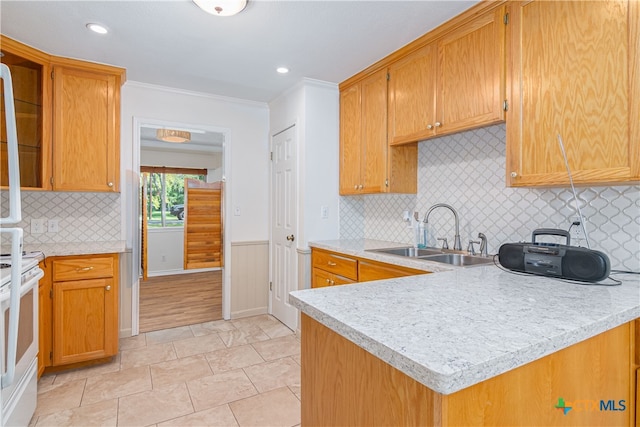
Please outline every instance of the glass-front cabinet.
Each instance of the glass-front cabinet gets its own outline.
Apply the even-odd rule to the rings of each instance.
[[[48,159],[47,161],[50,133],[49,118],[45,116],[48,110],[42,107],[49,99],[50,88],[49,67],[45,61],[39,61],[38,55],[16,46],[13,50],[10,41],[4,39],[2,44],[0,61],[10,67],[13,83],[13,91],[19,152],[21,188],[48,188],[49,184],[45,178],[47,171]],[[2,105],[0,132],[0,186],[4,187],[8,185],[7,141],[6,118],[4,103],[5,90],[1,89]]]

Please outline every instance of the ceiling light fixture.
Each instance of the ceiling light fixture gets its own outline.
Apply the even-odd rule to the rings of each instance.
[[[156,133],[157,139],[167,142],[178,143],[183,143],[189,141],[191,138],[191,134],[190,132],[171,129],[158,129]]]
[[[193,0],[194,3],[204,11],[216,16],[232,16],[242,11],[247,6],[247,0]]]
[[[285,67],[278,67],[276,70],[277,72],[281,74],[285,74],[289,72],[289,69]]]
[[[102,25],[101,24],[93,23],[87,23],[86,26],[88,29],[96,33],[101,34],[106,34],[108,33],[108,29]]]

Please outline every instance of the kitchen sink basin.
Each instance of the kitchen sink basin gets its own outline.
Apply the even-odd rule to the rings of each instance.
[[[420,257],[440,254],[444,254],[441,250],[437,249],[426,248],[404,247],[399,248],[377,249],[366,250],[370,252],[374,252],[383,253],[389,255],[394,255],[406,257]]]
[[[440,262],[445,263],[456,266],[471,266],[476,265],[489,264],[493,262],[493,257],[486,257],[460,254],[456,253],[445,253],[443,254],[419,257],[422,259],[429,261]]]

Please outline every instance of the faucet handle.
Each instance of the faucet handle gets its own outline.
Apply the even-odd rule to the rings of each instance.
[[[483,256],[488,256],[487,241],[487,240],[486,236],[482,233],[478,233],[478,237],[480,240],[480,255]]]
[[[442,249],[449,249],[448,245],[447,238],[437,238],[438,241],[442,241]]]
[[[467,252],[471,255],[476,255],[474,247],[474,244],[481,244],[481,242],[479,241],[474,241],[470,240],[468,244]]]

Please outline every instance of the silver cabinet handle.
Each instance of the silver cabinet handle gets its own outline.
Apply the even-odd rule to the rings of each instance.
[[[440,122],[435,122],[435,127],[441,127],[442,125],[442,123]]]
[[[363,186],[361,183],[359,186],[360,191],[362,188],[363,190]]]
[[[108,187],[113,187],[114,183],[113,185],[113,182],[109,182],[107,183]]]
[[[511,174],[510,174],[512,178],[516,178],[518,175],[518,173],[514,171],[515,172],[511,172]]]
[[[433,129],[433,125],[432,124],[429,124],[425,127],[429,130],[432,130]]]
[[[328,266],[332,266],[331,267],[337,266],[338,265],[334,262],[330,261],[328,261]]]
[[[110,291],[111,290],[111,286],[109,285],[108,284],[105,288],[106,291]]]
[[[93,266],[89,266],[89,267],[80,268],[76,268],[76,271],[80,272],[89,271],[93,269],[94,268]]]

